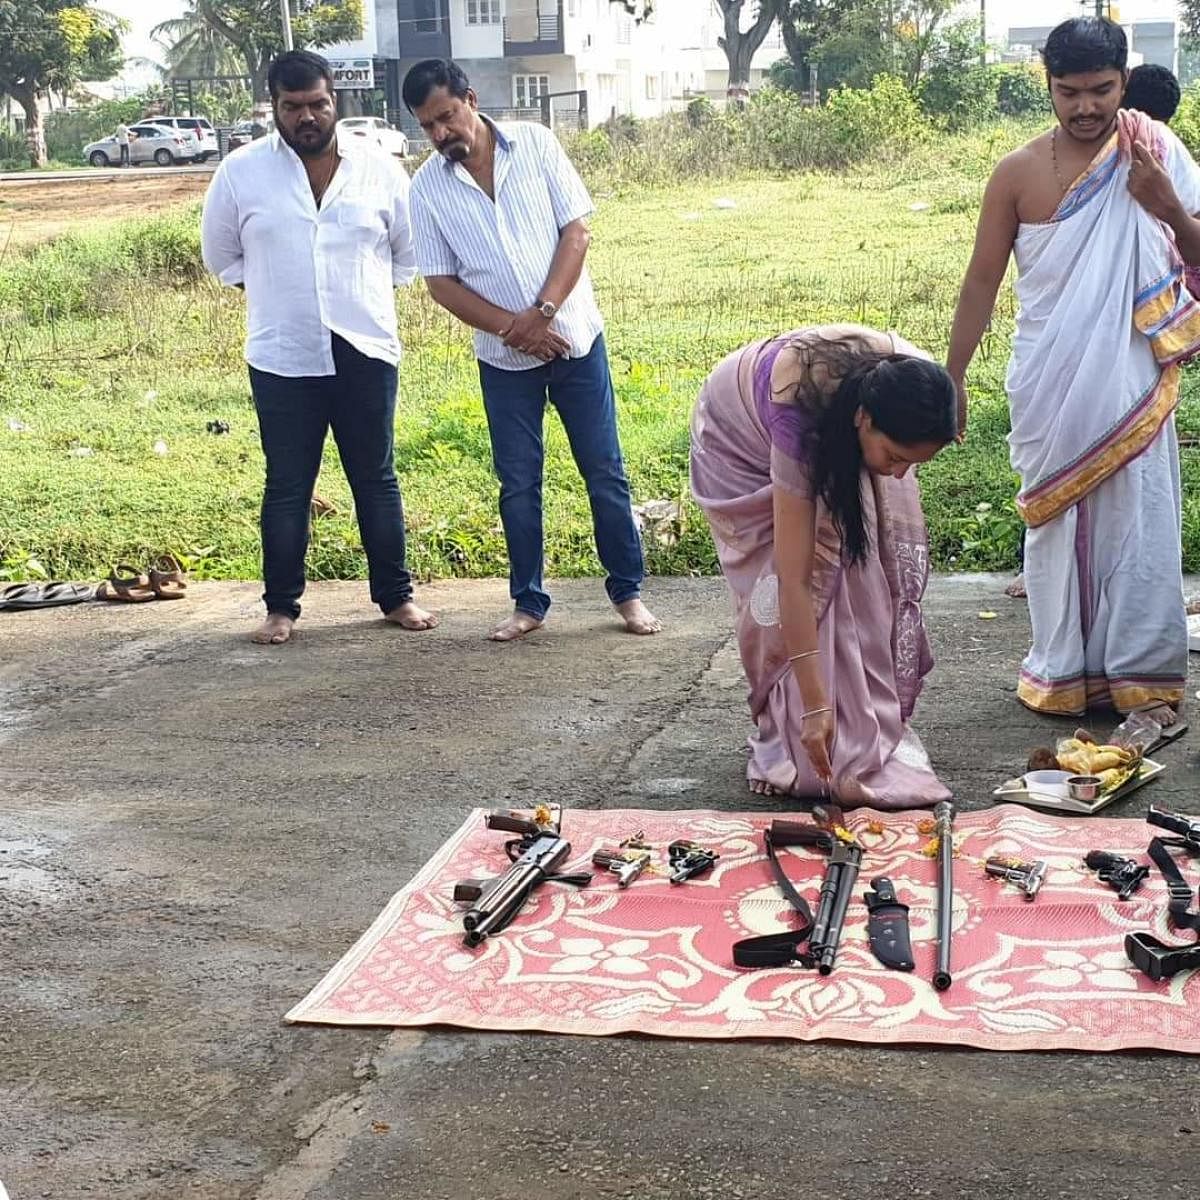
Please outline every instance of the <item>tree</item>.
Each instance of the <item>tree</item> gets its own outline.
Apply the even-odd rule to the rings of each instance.
[[[911,89],[915,89],[919,86],[939,46],[939,26],[957,5],[958,0],[904,0],[897,8],[897,21],[894,34],[900,54],[900,71]],[[975,43],[975,53],[978,54],[978,26],[976,22],[972,31]]]
[[[190,0],[192,11],[180,19],[188,23],[179,33],[181,39],[191,38],[196,46],[200,44],[190,20],[192,13],[237,54],[243,73],[250,78],[255,104],[263,104],[268,98],[267,75],[271,60],[284,50],[279,0]],[[292,0],[291,9],[293,39],[296,47],[318,48],[361,36],[363,24],[363,0]],[[180,52],[181,60],[189,53],[186,45]],[[167,51],[172,55],[178,46],[178,41]]]
[[[245,73],[246,67],[238,50],[205,19],[199,10],[199,0],[189,0],[188,8],[180,17],[162,22],[151,30],[150,37],[164,48],[163,74],[167,78],[202,78],[218,76],[236,76]]]
[[[754,54],[761,45],[785,0],[753,0],[753,7],[748,0],[715,0],[723,19],[723,35],[718,38],[718,44],[725,54],[728,62],[727,101],[736,106],[743,107],[748,99],[751,63]],[[748,28],[742,29],[743,9],[751,19]]]
[[[838,86],[869,87],[876,74],[895,69],[890,53],[889,26],[889,8],[886,0],[782,0],[779,17],[785,47],[802,91],[813,87],[815,74],[825,89]]]
[[[26,134],[31,166],[45,166],[46,152],[39,100],[53,93],[65,94],[82,79],[110,79],[122,65],[120,38],[125,24],[111,15],[90,6],[89,0],[0,0],[0,95],[9,95],[21,105],[26,117]]]

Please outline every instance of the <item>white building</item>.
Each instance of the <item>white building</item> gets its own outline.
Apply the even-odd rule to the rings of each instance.
[[[612,0],[378,0],[362,42],[323,49],[322,53],[341,64],[364,58],[373,62],[374,85],[392,117],[412,129],[400,97],[400,85],[407,70],[422,58],[454,58],[467,73],[485,111],[503,115],[532,116],[541,95],[552,94],[554,116],[568,119],[579,102],[567,94],[586,93],[586,121],[594,125],[617,113],[649,118],[680,107],[701,93],[720,100],[725,95],[727,63],[717,41],[722,29],[721,15],[712,0],[658,0],[649,20],[638,22]],[[753,60],[751,86],[758,86],[770,65],[785,54],[776,26]]]

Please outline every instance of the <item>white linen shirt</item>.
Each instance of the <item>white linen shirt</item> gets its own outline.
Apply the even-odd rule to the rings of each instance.
[[[409,220],[409,179],[405,170],[374,147],[338,147],[342,159],[318,210],[301,159],[276,133],[238,149],[219,165],[205,197],[201,240],[204,265],[226,285],[244,285],[247,304],[246,361],[258,370],[286,377],[335,375],[330,333],[338,334],[365,356],[395,364],[400,360],[393,287],[410,283],[417,271]]]
[[[483,191],[461,163],[453,163],[434,151],[412,179],[412,216],[418,266],[423,276],[450,276],[491,303],[511,312],[520,312],[536,303],[547,278],[563,227],[595,209],[586,188],[554,134],[544,126],[529,122],[500,124],[483,117],[495,132],[494,201]],[[578,282],[553,319],[552,328],[570,342],[570,358],[586,356],[604,327],[585,265]],[[524,370],[543,365],[542,360],[509,347],[495,334],[477,329],[473,338],[477,359],[503,370]]]

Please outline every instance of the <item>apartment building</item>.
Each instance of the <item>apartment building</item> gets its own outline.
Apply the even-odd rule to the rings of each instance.
[[[399,91],[405,73],[416,62],[429,57],[452,57],[464,67],[486,111],[508,115],[532,115],[540,96],[586,92],[585,122],[595,125],[615,114],[651,117],[681,107],[696,95],[724,98],[727,71],[724,54],[717,44],[722,22],[715,4],[694,0],[657,0],[651,19],[639,22],[611,0],[376,0],[360,42],[321,50],[335,64],[338,79],[347,112],[357,104],[378,108],[381,99],[393,119],[407,124]],[[784,55],[776,28],[754,59],[751,84],[757,86],[771,63]],[[555,113],[570,116],[577,102],[566,98],[555,102]]]

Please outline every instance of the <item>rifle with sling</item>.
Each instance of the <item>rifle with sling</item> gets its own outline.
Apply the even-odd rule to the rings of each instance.
[[[834,810],[814,809],[822,825],[776,819],[763,833],[767,857],[777,884],[799,918],[800,928],[790,932],[742,939],[733,945],[734,964],[743,967],[777,967],[797,963],[827,976],[833,968],[845,919],[862,860],[862,849],[852,835],[841,826],[841,814]],[[815,914],[784,871],[777,849],[790,846],[805,846],[829,855]]]

